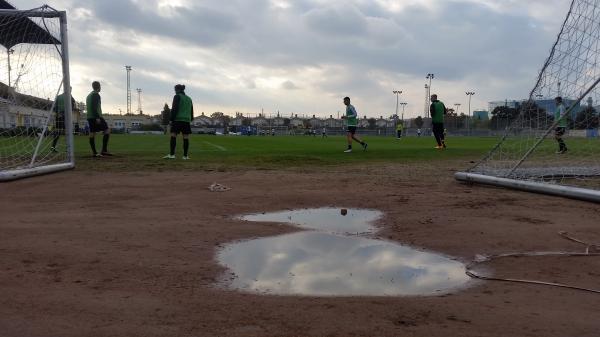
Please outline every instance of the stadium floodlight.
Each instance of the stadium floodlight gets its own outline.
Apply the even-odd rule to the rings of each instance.
[[[398,113],[399,99],[399,95],[403,93],[402,91],[398,90],[393,90],[393,94],[397,95],[396,96],[396,106],[395,115],[397,119]]]
[[[598,138],[599,116],[594,106],[581,107],[582,100],[587,97],[595,101],[600,100],[600,29],[600,17],[588,14],[600,12],[600,1],[573,0],[558,36],[529,95],[529,99],[520,105],[515,115],[509,111],[503,112],[508,116],[501,118],[491,117],[491,128],[506,130],[502,138],[486,156],[467,171],[455,173],[458,180],[488,184],[591,201],[600,202],[600,142]],[[563,107],[537,105],[535,97],[554,97],[557,93],[561,94]],[[565,149],[557,140],[564,139]],[[589,19],[581,21],[582,16]]]
[[[471,100],[473,95],[475,95],[475,92],[469,91],[471,92],[466,92],[466,94],[468,97],[468,108],[467,127],[467,131],[470,136],[471,133],[471,125],[470,127],[472,117],[471,108]]]
[[[0,181],[5,181],[74,168],[73,129],[73,116],[71,102],[71,92],[69,76],[69,60],[66,12],[56,10],[48,6],[45,6],[30,10],[0,9],[0,45],[7,49],[11,60],[16,60],[20,67],[0,67]],[[57,107],[56,97],[63,93],[65,98]],[[64,118],[56,119],[58,109]]]
[[[400,104],[402,107],[402,114],[401,119],[404,123],[404,116],[405,108],[408,103],[406,102],[401,102]]]

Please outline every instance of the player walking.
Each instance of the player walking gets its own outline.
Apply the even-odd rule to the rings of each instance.
[[[437,144],[436,149],[442,149],[446,148],[444,133],[444,116],[447,112],[447,109],[443,103],[444,102],[439,101],[437,96],[435,93],[431,98],[430,112],[432,120],[432,127],[433,131]]]
[[[360,143],[363,148],[363,150],[367,151],[368,144],[355,135],[357,127],[357,121],[358,119],[356,110],[354,106],[350,104],[350,97],[345,97],[343,101],[346,106],[346,115],[341,118],[346,119],[347,123],[347,144],[348,142],[347,150],[343,151],[346,153],[352,152],[352,141],[354,140]]]
[[[113,156],[108,151],[107,147],[108,145],[110,134],[110,129],[102,116],[101,99],[99,93],[101,90],[101,86],[98,81],[94,81],[92,84],[93,91],[87,96],[86,101],[87,118],[90,130],[89,137],[89,143],[94,157]],[[96,132],[103,132],[103,139],[102,150],[100,154],[97,153],[95,143],[95,136]]]
[[[555,129],[555,138],[559,145],[559,149],[556,154],[562,154],[568,151],[565,143],[562,137],[566,133],[567,123],[567,119],[565,115],[565,107],[563,103],[562,97],[556,97],[555,102],[557,106],[555,113],[555,121],[558,121],[557,125]]]
[[[167,159],[175,159],[175,152],[177,136],[181,132],[183,139],[183,148],[184,154],[182,158],[184,160],[189,160],[188,152],[189,148],[189,136],[191,133],[191,128],[190,124],[193,119],[193,104],[191,98],[184,93],[185,85],[179,84],[174,86],[175,94],[172,105],[170,121],[171,125],[170,153],[162,158]]]
[[[61,133],[66,132],[65,125],[65,99],[64,101],[65,94],[63,93],[56,97],[54,106],[55,118],[55,127],[53,131],[53,141],[51,149],[52,152],[58,152],[56,148]],[[71,95],[71,104],[73,110],[76,103],[73,97]]]
[[[404,127],[403,122],[404,121],[398,121],[396,127],[397,139],[401,139]]]

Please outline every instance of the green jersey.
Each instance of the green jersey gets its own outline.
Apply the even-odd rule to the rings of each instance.
[[[432,101],[430,108],[430,112],[432,120],[432,123],[438,123],[440,124],[444,122],[444,116],[446,113],[446,108],[442,101],[436,100],[437,101]]]
[[[97,119],[102,117],[101,100],[99,93],[97,91],[93,91],[87,96],[86,101],[86,105],[87,119]]]
[[[357,126],[357,113],[355,108],[350,103],[346,108],[346,114],[347,126]]]
[[[561,127],[566,128],[567,126],[567,119],[565,115],[564,117],[565,112],[565,108],[563,104],[561,103],[557,105],[557,108],[555,114],[555,121],[558,121],[557,127]]]
[[[193,104],[191,98],[183,92],[178,92],[174,97],[172,106],[171,119],[173,121],[177,121],[190,123],[193,118]]]

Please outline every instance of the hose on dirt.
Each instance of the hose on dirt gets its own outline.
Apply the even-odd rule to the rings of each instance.
[[[466,270],[465,272],[469,277],[489,281],[498,281],[531,284],[565,288],[595,293],[600,294],[600,289],[592,289],[565,284],[532,280],[494,277],[480,275],[472,269],[479,264],[489,262],[496,259],[508,257],[522,257],[545,256],[581,257],[600,256],[600,244],[591,244],[573,237],[566,232],[562,231],[557,233],[562,237],[566,239],[586,246],[585,252],[530,252],[510,253],[491,255],[477,255],[473,261],[466,266]]]

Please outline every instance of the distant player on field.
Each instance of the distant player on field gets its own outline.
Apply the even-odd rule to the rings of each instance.
[[[364,150],[366,151],[368,144],[355,135],[357,127],[357,122],[358,118],[356,110],[354,106],[350,104],[350,97],[345,97],[343,101],[346,106],[346,115],[341,118],[346,119],[347,123],[347,143],[348,141],[347,149],[343,152],[348,153],[352,152],[352,141],[354,140],[360,143]]]
[[[401,139],[404,127],[403,122],[404,121],[398,121],[396,127],[397,139]]]
[[[447,112],[447,108],[445,106],[443,102],[439,101],[437,95],[435,94],[431,96],[430,114],[432,121],[432,127],[433,131],[437,144],[436,149],[442,149],[446,148],[444,133],[444,116]]]
[[[110,129],[102,116],[101,99],[99,93],[101,90],[101,86],[98,81],[94,81],[92,84],[93,91],[87,96],[86,100],[87,118],[90,130],[89,137],[89,143],[94,157],[113,156],[108,151],[107,147],[108,145],[110,134]],[[95,143],[95,136],[96,132],[103,132],[103,141],[102,150],[100,154],[97,153]]]
[[[55,127],[53,131],[53,141],[51,149],[52,152],[58,152],[56,148],[61,133],[66,132],[65,123],[65,107],[64,92],[56,97],[54,105],[55,119]],[[71,95],[71,104],[73,110],[76,103]]]
[[[174,86],[175,94],[172,105],[170,122],[171,124],[170,153],[162,158],[169,159],[175,159],[175,152],[177,135],[182,132],[183,140],[183,146],[184,154],[182,158],[184,160],[189,160],[188,152],[189,148],[189,136],[191,133],[191,128],[190,124],[193,119],[193,104],[191,98],[184,93],[185,85],[178,84]]]
[[[559,149],[556,153],[561,154],[567,152],[567,148],[565,143],[562,138],[566,132],[567,124],[567,119],[565,115],[564,117],[565,111],[565,107],[563,103],[562,97],[556,97],[555,102],[557,106],[555,113],[555,121],[558,121],[557,125],[555,129],[555,138],[559,145]]]

